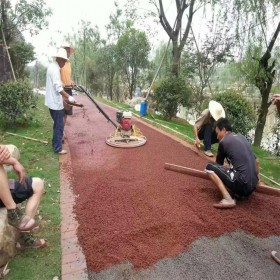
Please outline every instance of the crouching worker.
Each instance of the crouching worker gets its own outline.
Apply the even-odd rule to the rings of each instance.
[[[213,144],[218,143],[217,134],[216,136],[215,129],[215,122],[220,118],[225,118],[225,112],[221,104],[213,100],[212,99],[209,103],[209,107],[202,112],[200,116],[196,121],[193,128],[194,129],[195,139],[195,144],[199,149],[200,147],[201,141],[199,140],[203,140],[204,144],[204,154],[208,156],[208,157],[212,157],[214,156],[211,150],[212,143]]]
[[[232,208],[236,206],[235,196],[247,197],[250,196],[255,189],[259,180],[257,166],[256,158],[246,138],[242,135],[233,133],[231,123],[225,118],[220,118],[216,124],[216,131],[219,142],[218,150],[216,160],[216,162],[207,163],[206,170],[211,180],[220,191],[223,197],[223,199],[218,203],[213,206],[217,208]],[[223,166],[225,158],[227,161],[230,167]],[[229,191],[232,193],[233,197],[230,195]]]
[[[8,150],[4,145],[0,145],[0,207],[7,207],[7,215],[8,223],[20,231],[20,237],[16,248],[23,250],[29,248],[38,248],[45,247],[47,244],[44,239],[35,239],[30,232],[34,228],[38,227],[35,222],[34,218],[36,214],[44,189],[44,183],[42,179],[33,177],[26,177],[24,168],[17,159],[11,157]],[[8,179],[7,175],[2,164],[11,165],[18,176],[18,180]],[[25,214],[15,205],[22,202],[26,200]]]

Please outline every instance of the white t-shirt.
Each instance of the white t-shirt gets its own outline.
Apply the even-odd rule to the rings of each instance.
[[[54,110],[61,110],[64,108],[63,105],[63,100],[61,95],[60,92],[63,91],[63,88],[60,75],[60,68],[57,62],[53,61],[49,66],[47,70],[46,83],[46,84],[45,105],[51,109]]]

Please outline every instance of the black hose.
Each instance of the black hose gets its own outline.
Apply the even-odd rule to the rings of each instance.
[[[105,118],[115,126],[115,128],[118,128],[118,125],[111,120],[110,118],[103,110],[90,95],[83,87],[79,85],[80,86],[75,86],[75,90],[76,88],[79,92],[80,91],[84,92],[89,99],[93,102],[99,111],[100,112],[102,113]]]

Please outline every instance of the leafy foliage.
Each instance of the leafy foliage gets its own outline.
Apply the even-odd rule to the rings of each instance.
[[[31,35],[38,34],[43,28],[48,26],[48,22],[47,22],[46,18],[52,14],[51,9],[45,7],[46,4],[44,0],[37,0],[29,1],[25,0],[21,0],[17,2],[13,10],[12,8],[8,9],[8,17],[10,21],[9,24],[9,28],[18,30],[21,32],[27,30],[29,31]]]
[[[216,101],[221,103],[224,108],[226,113],[226,117],[229,119],[233,126],[234,131],[242,134],[248,137],[249,131],[255,127],[256,121],[256,116],[253,107],[250,102],[237,92],[233,91],[229,91],[219,94],[215,94],[212,99]]]
[[[31,106],[36,104],[36,99],[32,91],[30,84],[24,81],[25,82],[9,82],[0,84],[0,115],[6,125],[14,125],[17,119],[22,118],[27,118],[28,111]]]
[[[226,63],[230,59],[232,59],[231,49],[234,43],[233,39],[228,36],[230,29],[224,22],[219,21],[215,25],[213,20],[210,25],[210,22],[207,28],[208,32],[205,36],[205,41],[199,46],[194,34],[192,39],[188,41],[188,50],[185,54],[186,58],[185,61],[186,65],[186,69],[181,69],[187,74],[191,74],[191,70],[199,78],[199,82],[200,90],[198,98],[199,100],[203,100],[203,93],[205,88],[209,86],[209,90],[212,91],[210,84],[210,80],[218,66]]]
[[[178,105],[182,105],[186,107],[188,106],[189,98],[190,100],[191,90],[186,83],[182,78],[169,77],[161,81],[157,88],[155,90],[155,98],[158,105],[158,109],[163,115],[165,117],[169,119],[175,115],[177,111]]]
[[[14,41],[11,45],[11,49],[10,53],[12,62],[16,77],[22,79],[26,77],[27,75],[25,68],[26,64],[34,60],[34,47],[29,43],[27,43],[23,41]]]
[[[99,69],[96,63],[95,59],[97,50],[101,47],[101,41],[99,29],[95,26],[93,27],[90,22],[83,20],[79,22],[79,28],[77,34],[67,40],[73,42],[75,46],[75,51],[71,57],[72,74],[75,82],[78,84],[81,84],[88,88],[90,88],[95,91],[99,91],[100,87],[96,85],[96,80],[99,73]]]
[[[149,42],[145,33],[138,30],[134,28],[130,27],[119,39],[117,45],[117,52],[119,64],[120,64],[125,75],[129,91],[130,100],[131,99],[136,86],[137,79],[139,76],[140,69],[143,69],[148,66],[148,55],[150,50],[150,46]]]
[[[238,64],[238,68],[242,74],[244,78],[248,83],[253,84],[255,83],[255,79],[258,74],[263,76],[265,79],[265,74],[264,72],[260,73],[259,70],[259,60],[262,54],[262,46],[260,45],[249,45],[247,49],[246,50],[245,56],[242,62]]]
[[[102,81],[106,89],[107,95],[110,100],[113,100],[113,86],[114,78],[118,68],[116,56],[116,49],[115,45],[111,44],[112,45],[106,45],[98,50],[96,56],[96,64],[98,65],[99,71],[103,77],[103,81]]]

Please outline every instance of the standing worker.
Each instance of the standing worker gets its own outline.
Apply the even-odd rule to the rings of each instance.
[[[73,95],[72,90],[75,85],[71,78],[71,64],[69,60],[69,59],[71,55],[74,51],[74,48],[69,45],[71,44],[65,43],[60,46],[65,49],[67,53],[67,57],[68,59],[65,63],[65,64],[60,70],[61,79],[63,86],[64,91],[68,93],[68,94],[72,96]],[[65,126],[68,114],[69,115],[73,115],[73,107],[64,102],[64,126]]]
[[[53,126],[53,131],[52,146],[55,153],[62,155],[67,153],[67,151],[62,149],[62,144],[64,128],[64,112],[63,99],[71,103],[75,103],[76,102],[74,98],[66,92],[64,91],[61,80],[60,70],[65,64],[68,59],[66,50],[64,48],[60,48],[57,53],[57,54],[53,56],[54,60],[49,66],[47,70],[46,85],[45,104],[49,109],[52,118],[54,123]]]
[[[280,94],[274,94],[272,97],[272,104],[276,105],[277,110],[279,115],[280,115]],[[280,253],[276,251],[272,251],[271,254],[272,258],[280,265]]]
[[[215,130],[215,121],[216,121],[221,118],[225,118],[225,112],[221,104],[215,101],[211,100],[209,103],[209,107],[202,112],[200,116],[196,121],[194,125],[195,143],[195,144],[199,149],[200,147],[200,140],[203,140],[204,144],[204,153],[209,157],[213,157],[213,154],[211,150],[211,145],[218,142],[217,136]]]

